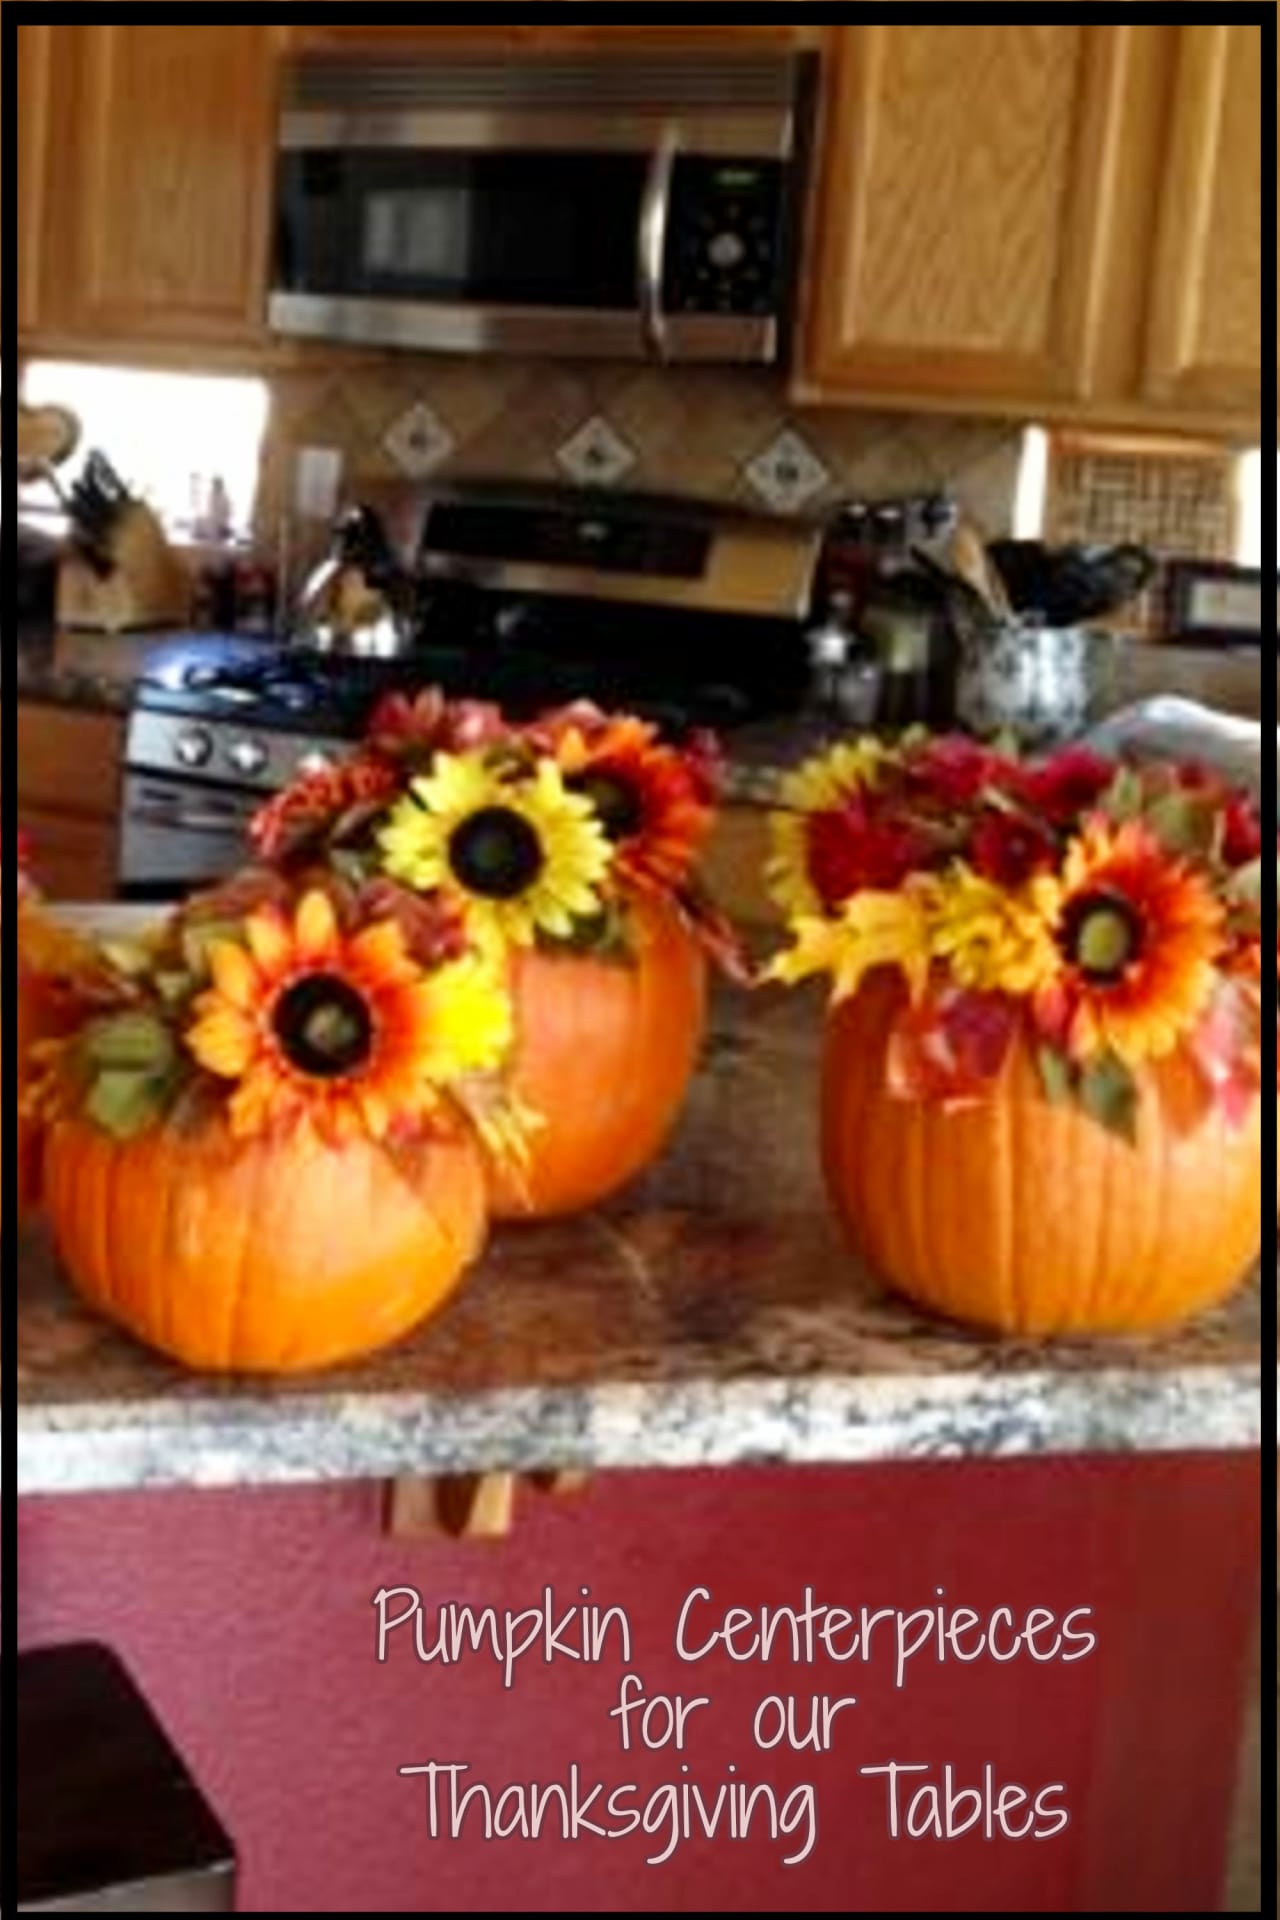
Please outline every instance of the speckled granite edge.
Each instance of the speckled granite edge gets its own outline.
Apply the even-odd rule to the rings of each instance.
[[[145,1487],[296,1483],[502,1468],[669,1468],[760,1463],[857,1464],[898,1460],[1022,1457],[1063,1453],[1255,1449],[1261,1443],[1261,1367],[1207,1364],[1144,1374],[1122,1366],[1070,1376],[1047,1369],[1001,1376],[761,1378],[694,1384],[655,1383],[499,1391],[464,1396],[279,1394],[268,1399],[213,1398],[19,1408],[18,1491],[25,1496]]]

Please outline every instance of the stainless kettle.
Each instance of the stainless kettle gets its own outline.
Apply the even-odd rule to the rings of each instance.
[[[393,549],[380,516],[369,506],[355,505],[337,521],[328,552],[307,578],[294,608],[293,643],[320,652],[391,658],[407,652],[412,644],[409,580]]]

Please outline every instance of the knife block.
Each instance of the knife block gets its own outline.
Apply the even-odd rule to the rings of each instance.
[[[133,629],[184,625],[190,615],[191,583],[186,570],[170,546],[154,511],[136,500],[122,509],[111,533],[110,572],[100,573],[75,549],[68,550],[60,564],[56,609],[57,624],[68,629],[115,633]]]

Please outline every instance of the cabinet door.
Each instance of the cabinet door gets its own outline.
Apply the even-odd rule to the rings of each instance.
[[[1263,355],[1263,250],[1262,34],[1260,26],[1228,23],[1181,26],[1151,298],[1145,377],[1145,397],[1159,403],[1250,414],[1260,405]]]
[[[1127,27],[1024,23],[993,25],[859,25],[840,28],[832,43],[806,384],[824,394],[1004,402],[1083,398],[1090,393],[1103,311],[1109,197],[1118,160],[1132,34]]]
[[[263,330],[273,127],[275,27],[224,23],[213,25],[103,25],[76,28],[69,122],[76,138],[60,182],[60,200],[69,238],[69,265],[58,325],[70,331],[187,343],[253,341]]]
[[[14,93],[17,117],[17,244],[15,266],[17,281],[17,322],[20,332],[35,327],[38,318],[41,242],[44,226],[45,157],[47,149],[51,37],[54,30],[48,25],[21,24],[15,32],[17,79]]]

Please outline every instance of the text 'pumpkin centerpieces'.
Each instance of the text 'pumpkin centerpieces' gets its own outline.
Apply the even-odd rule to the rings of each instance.
[[[45,1046],[35,1092],[43,1125],[47,1212],[65,1268],[84,1297],[141,1339],[195,1368],[287,1372],[338,1363],[395,1340],[445,1300],[486,1237],[487,1197],[481,1137],[506,1147],[519,1130],[506,1110],[500,1075],[511,1045],[512,1008],[505,978],[439,916],[432,945],[420,931],[417,953],[381,901],[333,877],[299,886],[264,875],[243,877],[215,899],[192,902],[136,944],[103,944],[100,998],[69,1035]]]
[[[769,969],[782,982],[828,973],[834,985],[824,1054],[823,1151],[829,1194],[854,1244],[891,1284],[922,1305],[961,1320],[1020,1334],[1120,1331],[1167,1325],[1223,1298],[1251,1267],[1261,1240],[1263,829],[1253,800],[1194,765],[1119,765],[1076,746],[1032,765],[960,737],[908,736],[894,748],[873,740],[842,745],[790,776],[775,823],[770,885],[789,919],[792,942]]]
[[[268,805],[255,824],[255,844],[262,859],[285,873],[319,868],[347,876],[384,903],[413,944],[419,922],[449,915],[471,951],[502,972],[512,994],[514,1029],[507,1088],[526,1151],[491,1165],[491,1210],[502,1219],[546,1217],[585,1209],[621,1187],[650,1164],[675,1126],[705,1030],[707,955],[735,968],[733,937],[700,888],[695,863],[713,823],[719,763],[715,744],[703,736],[677,748],[641,720],[576,703],[517,726],[487,703],[449,703],[432,690],[413,700],[394,695],[376,712],[366,743],[344,763],[304,778]]]

